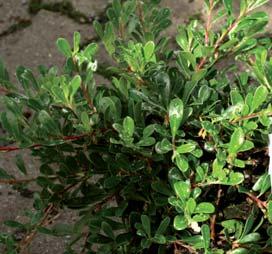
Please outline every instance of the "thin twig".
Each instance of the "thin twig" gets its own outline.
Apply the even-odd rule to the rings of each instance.
[[[247,192],[248,193],[245,193],[252,201],[256,203],[258,207],[262,210],[267,208],[267,204],[266,202],[261,200],[257,197],[252,194]]]
[[[6,95],[6,94],[10,93],[10,91],[4,87],[0,87],[0,96],[2,94]]]
[[[262,116],[263,112],[257,112],[259,113],[254,113],[246,116],[240,117],[231,121],[231,123],[236,123],[240,121],[247,120],[248,120]],[[267,116],[272,116],[272,112],[268,112],[270,113],[264,114]]]
[[[16,146],[6,146],[0,147],[0,152],[10,152],[25,149],[31,149],[38,148],[44,146],[48,146],[45,144],[35,144],[28,147],[23,148]],[[90,134],[80,134],[82,135],[72,136],[64,136],[63,139],[59,140],[55,140],[58,141],[74,141],[82,139],[83,138]]]
[[[0,184],[14,185],[19,184],[28,183],[36,180],[38,178],[32,178],[28,179],[0,179]]]
[[[177,246],[179,246],[188,250],[189,252],[189,253],[193,254],[197,254],[197,252],[194,248],[189,245],[186,244],[180,240],[176,240],[178,241],[174,241],[173,243],[176,251]]]
[[[211,238],[214,242],[216,238],[216,232],[215,227],[216,223],[217,213],[215,213],[211,218],[210,228],[211,234]],[[219,188],[217,194],[216,206],[218,207],[219,205],[222,193],[222,189],[220,185],[219,184]]]
[[[205,31],[205,43],[207,47],[209,43],[209,34],[212,27],[212,13],[214,6],[214,0],[210,0],[210,7],[208,11],[208,15],[207,20]]]
[[[248,11],[248,10],[238,16],[236,19],[218,39],[215,43],[214,48],[214,56],[217,60],[218,57],[219,49],[221,45],[225,40],[228,35],[236,28],[242,18],[246,15],[247,15]],[[200,61],[200,62],[197,67],[198,70],[202,69],[205,64],[207,60],[207,57],[203,57]],[[207,33],[207,29],[206,27],[205,39],[205,43],[208,39],[206,38],[209,33]]]
[[[45,209],[45,213],[42,219],[38,225],[28,234],[21,240],[18,246],[18,249],[20,253],[23,253],[30,244],[36,235],[37,233],[37,228],[41,226],[45,226],[48,225],[51,220],[48,220],[51,218],[49,218],[52,213],[55,209],[55,207],[53,204],[49,204]]]

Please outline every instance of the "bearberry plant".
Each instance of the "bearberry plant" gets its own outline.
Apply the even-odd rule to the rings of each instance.
[[[203,0],[206,11],[206,21],[191,20],[187,25],[180,24],[175,38],[167,38],[165,31],[171,23],[169,9],[160,7],[160,0],[114,0],[107,12],[108,21],[102,24],[96,21],[93,25],[103,44],[93,43],[82,46],[79,32],[74,33],[73,46],[64,38],[57,39],[57,47],[67,60],[63,69],[39,67],[39,74],[34,75],[30,69],[21,66],[16,70],[17,84],[12,84],[4,65],[0,64],[1,99],[6,106],[1,115],[1,124],[6,133],[5,138],[6,146],[0,148],[2,152],[26,149],[40,162],[38,177],[34,179],[27,176],[28,172],[21,156],[17,156],[17,166],[25,177],[21,179],[16,178],[4,169],[0,169],[0,183],[12,184],[17,189],[25,189],[33,180],[39,188],[33,197],[33,207],[24,213],[30,219],[26,222],[6,221],[5,225],[22,230],[24,236],[18,241],[13,234],[1,232],[0,239],[4,252],[9,254],[24,253],[36,235],[41,233],[59,237],[70,236],[65,254],[82,253],[117,254],[166,253],[245,254],[272,253],[272,206],[267,148],[272,119],[272,76],[271,39],[264,32],[269,19],[267,14],[257,9],[270,0],[240,0],[240,10],[234,9],[232,0]],[[79,217],[76,222],[67,224],[55,223],[56,216],[66,209],[74,209]],[[99,48],[104,47],[108,53],[111,65],[100,64]],[[97,73],[103,76],[108,80],[97,79]]]

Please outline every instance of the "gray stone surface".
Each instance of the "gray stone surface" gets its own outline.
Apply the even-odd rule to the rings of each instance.
[[[28,6],[27,1],[17,0],[0,0],[0,34],[1,34],[6,31],[12,26],[23,22],[30,21],[30,16],[28,12]]]
[[[162,5],[169,8],[172,12],[172,26],[167,30],[168,34],[172,35],[176,35],[178,26],[181,24],[187,23],[193,16],[203,17],[204,12],[203,3],[205,1],[201,0],[162,0]]]
[[[100,0],[96,1],[90,0],[71,0],[73,5],[76,8],[74,9],[84,14],[88,17],[93,17],[98,15],[102,13],[107,6],[109,4],[110,0]]]
[[[2,57],[7,67],[11,74],[15,73],[16,66],[21,65],[32,68],[36,68],[38,65],[45,64],[49,66],[55,65],[62,66],[64,62],[64,58],[58,51],[56,47],[56,40],[60,37],[65,37],[71,42],[74,31],[78,31],[81,32],[83,41],[90,40],[95,34],[91,26],[87,24],[81,25],[68,18],[57,13],[54,13],[42,10],[33,18],[33,25],[0,39],[0,57]]]

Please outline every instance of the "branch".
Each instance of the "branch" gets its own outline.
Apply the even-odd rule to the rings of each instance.
[[[256,203],[258,207],[262,210],[267,208],[267,204],[266,202],[261,200],[257,197],[252,194],[247,192],[248,193],[245,193],[252,201]]]
[[[14,185],[19,184],[28,183],[36,180],[38,178],[32,178],[28,179],[0,179],[0,184]]]
[[[45,209],[44,211],[45,213],[39,224],[28,234],[21,240],[18,246],[19,253],[23,253],[23,252],[30,244],[36,235],[37,233],[37,228],[41,226],[45,226],[49,224],[53,220],[49,218],[55,210],[55,206],[53,204],[49,204]],[[54,216],[53,219],[55,218]]]
[[[211,239],[214,241],[216,237],[216,232],[215,228],[217,215],[216,213],[212,216],[211,221],[210,227],[211,235]],[[219,187],[217,194],[216,206],[218,207],[219,205],[222,193],[222,190],[220,184]]]
[[[183,248],[184,250],[184,248],[188,250],[186,251],[190,251],[188,252],[192,254],[197,254],[197,251],[192,247],[191,246],[184,243],[180,240],[175,241],[173,242],[175,249],[175,253],[182,253],[177,250],[177,246],[179,246]]]
[[[205,43],[207,47],[209,43],[209,35],[212,25],[212,13],[214,6],[214,0],[210,0],[210,7],[208,11],[208,15],[205,31]]]
[[[22,148],[17,146],[8,146],[0,147],[0,152],[10,152],[25,149],[31,149],[38,148],[43,146],[47,146],[49,145],[41,144],[34,144],[29,147]],[[55,140],[58,141],[74,141],[79,140],[84,137],[85,137],[90,134],[81,134],[83,135],[71,136],[64,136],[62,140]]]
[[[264,112],[257,112],[259,113],[254,113],[246,116],[240,117],[236,119],[231,121],[231,123],[236,123],[240,121],[253,119],[254,118],[260,117],[263,113]],[[269,116],[272,116],[272,112],[270,112],[265,115]]]
[[[227,36],[228,36],[230,32],[234,30],[239,23],[242,17],[243,18],[246,14],[247,16],[248,10],[245,11],[245,12],[239,15],[236,19],[218,39],[215,43],[214,50],[214,57],[217,58],[218,58],[219,49],[221,45],[224,41]],[[200,61],[200,62],[197,67],[198,70],[202,69],[205,64],[207,60],[207,57],[203,57]],[[209,21],[208,20],[205,36],[205,43],[210,39],[206,37],[209,36],[208,24]],[[211,0],[210,0],[210,1],[214,2]],[[209,15],[208,18],[209,20]],[[208,30],[208,34],[207,32]]]
[[[1,94],[5,95],[9,93],[10,93],[10,91],[4,87],[0,87],[0,95],[3,95]]]
[[[92,111],[96,112],[96,110],[94,106],[93,102],[89,95],[87,87],[84,86],[83,81],[81,84],[81,88],[83,95],[87,102],[91,110],[94,110]]]

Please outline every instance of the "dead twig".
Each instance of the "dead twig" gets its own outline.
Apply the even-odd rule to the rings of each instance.
[[[216,223],[217,213],[216,213],[211,217],[210,224],[211,238],[214,242],[216,238],[216,232],[215,227]],[[217,208],[219,205],[222,194],[222,189],[220,185],[219,184],[217,195],[216,204]]]
[[[29,179],[0,179],[0,184],[14,185],[18,184],[22,184],[31,182],[36,180],[36,178],[31,178]]]

